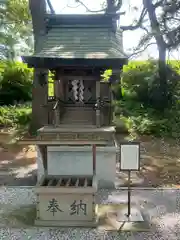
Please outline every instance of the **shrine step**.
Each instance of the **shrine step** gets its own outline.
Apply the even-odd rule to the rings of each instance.
[[[65,113],[61,120],[61,123],[64,124],[87,124],[85,125],[94,123],[93,122],[93,119],[95,115],[95,112],[91,109],[93,108],[84,108],[76,107],[72,108],[71,106],[71,108],[67,108]]]
[[[60,122],[61,126],[62,124],[67,125],[67,124],[72,125],[87,125],[87,126],[92,124],[92,122],[90,121],[85,121],[81,120],[83,121],[78,121],[77,119],[77,121],[69,119],[64,119]]]

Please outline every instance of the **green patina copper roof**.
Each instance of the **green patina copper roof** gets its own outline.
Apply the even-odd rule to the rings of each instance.
[[[62,25],[62,24],[51,26],[46,34],[43,38],[42,46],[40,51],[33,56],[47,58],[67,58],[74,59],[78,58],[85,59],[103,59],[124,58],[122,42],[122,34],[120,30],[113,32],[112,28],[108,26],[103,26],[97,23],[96,25],[89,24]]]
[[[46,31],[40,36],[42,36],[36,49],[41,49],[31,56],[23,56],[22,58],[24,62],[28,63],[28,67],[33,67],[53,69],[60,67],[86,67],[101,68],[108,69],[106,68],[120,69],[127,61],[127,57],[123,54],[122,36],[122,32],[116,29],[116,24],[117,16],[104,14],[96,14],[92,15],[51,15],[46,17]]]

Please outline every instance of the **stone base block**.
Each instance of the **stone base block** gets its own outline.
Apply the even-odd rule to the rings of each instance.
[[[131,206],[131,212],[130,216],[127,216],[128,210],[127,206],[125,209],[123,209],[118,211],[117,214],[117,221],[122,222],[126,221],[127,222],[142,222],[144,221],[141,213],[139,209],[133,206],[132,208]]]
[[[97,227],[97,223],[96,219],[93,223],[93,221],[87,222],[89,221],[51,221],[53,220],[49,221],[39,220],[36,219],[35,221],[35,225],[38,226],[47,227],[51,226],[52,227],[85,227],[90,228],[94,227],[93,228]]]
[[[129,221],[126,217],[125,219],[124,214],[128,212],[126,212],[127,208],[127,204],[110,204],[106,205],[99,205],[98,208],[97,213],[98,221],[98,225],[97,229],[101,231],[117,231],[122,232],[120,231],[137,232],[143,232],[150,231],[150,227],[149,223],[144,217],[142,213],[140,213],[140,217],[132,219],[132,218],[130,219],[135,221]]]
[[[96,219],[95,210],[95,193],[97,190],[97,185],[95,177],[87,176],[69,176],[53,177],[48,176],[47,178],[42,178],[40,182],[36,187],[35,190],[37,197],[37,216],[35,224],[43,226],[86,226],[95,226]]]

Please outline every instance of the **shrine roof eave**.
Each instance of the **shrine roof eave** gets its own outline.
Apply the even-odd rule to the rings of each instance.
[[[124,66],[123,65],[127,64],[128,60],[127,58],[110,58],[102,59],[98,58],[94,59],[90,58],[84,59],[86,58],[74,58],[76,59],[70,58],[48,57],[42,58],[44,57],[30,56],[22,56],[22,58],[23,62],[28,64],[28,67],[33,68],[43,68],[53,70],[51,69],[56,69],[62,67],[67,67],[90,68],[109,69],[107,68],[114,69],[120,69]]]

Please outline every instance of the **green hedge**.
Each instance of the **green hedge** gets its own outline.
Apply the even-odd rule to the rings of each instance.
[[[0,65],[0,105],[12,105],[15,103],[30,101],[32,98],[32,87],[33,71],[26,66],[28,65],[18,62],[1,62]]]
[[[13,105],[17,103],[27,102],[32,100],[32,93],[33,73],[33,69],[28,68],[26,64],[20,62],[6,61],[1,61],[0,64],[0,105]],[[53,96],[54,94],[53,74],[49,72],[49,81],[48,92],[49,96]]]
[[[123,99],[115,102],[115,111],[116,115],[115,122],[123,121],[129,131],[130,132],[134,132],[142,134],[152,134],[158,136],[176,137],[180,137],[180,76],[178,75],[180,72],[180,61],[172,61],[168,62],[169,66],[167,71],[169,104],[164,111],[159,110],[159,104],[161,104],[159,98],[160,92],[158,84],[158,70],[156,61],[147,61],[143,62],[131,62],[123,68],[123,72],[121,76],[121,85],[117,86],[119,92],[122,87]]]
[[[1,106],[0,109],[0,127],[3,128],[9,128],[13,127],[15,128],[29,125],[29,124],[31,120],[31,116],[32,112],[31,103],[27,103],[25,104],[21,104],[10,106]]]
[[[158,65],[156,61],[147,61],[143,62],[131,62],[123,68],[123,72],[121,76],[121,81],[123,90],[126,97],[130,96],[130,98],[142,103],[148,107],[159,108],[159,104],[162,104],[161,93],[160,82],[158,70]],[[167,92],[170,106],[175,99],[174,98],[175,95],[180,92],[180,83],[179,85],[180,76],[177,76],[180,70],[178,67],[178,61],[174,62],[168,62],[166,73],[167,81]]]

